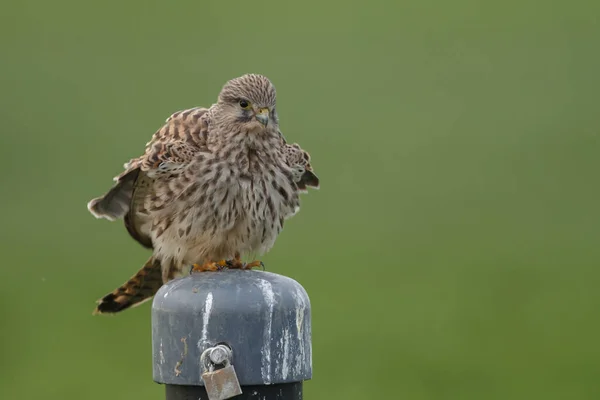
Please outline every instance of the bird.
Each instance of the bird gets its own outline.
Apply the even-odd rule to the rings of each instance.
[[[295,215],[300,207],[299,196],[310,188],[319,189],[320,182],[312,167],[310,154],[295,143],[288,143],[280,130],[276,104],[276,89],[266,75],[246,74],[226,82],[218,95],[217,102],[208,107],[196,107],[173,113],[146,145],[144,154],[125,163],[123,172],[114,178],[115,185],[102,196],[91,200],[87,206],[93,216],[113,221],[123,219],[128,234],[144,247],[152,250],[152,254],[140,270],[122,285],[99,300],[93,314],[115,314],[151,299],[161,286],[171,280],[195,272],[219,271],[225,268],[250,269],[264,265],[261,261],[243,262],[241,256],[249,254],[264,254],[272,248],[286,220]]]

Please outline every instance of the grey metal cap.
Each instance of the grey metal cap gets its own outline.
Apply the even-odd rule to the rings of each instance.
[[[258,385],[297,382],[310,379],[312,375],[311,322],[309,297],[303,287],[293,279],[269,272],[257,271],[226,270],[218,272],[201,272],[168,282],[156,293],[152,307],[153,377],[157,383],[203,386],[201,375],[203,371],[200,356],[204,350],[217,344],[226,343],[233,351],[232,362],[241,385]]]

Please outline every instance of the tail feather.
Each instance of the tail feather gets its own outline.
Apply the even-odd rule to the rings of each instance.
[[[103,196],[91,200],[88,204],[89,211],[97,218],[105,218],[112,221],[123,217],[129,210],[134,186],[140,170],[136,168],[119,177],[116,184]]]
[[[154,295],[163,284],[160,260],[151,257],[139,271],[124,284],[98,301],[98,305],[93,314],[117,313],[126,309],[137,306],[152,298]]]

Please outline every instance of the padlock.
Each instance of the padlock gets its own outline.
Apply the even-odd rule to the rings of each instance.
[[[211,371],[203,372],[202,377],[209,400],[224,400],[242,394],[242,391],[233,365],[228,362],[226,362],[223,368]]]

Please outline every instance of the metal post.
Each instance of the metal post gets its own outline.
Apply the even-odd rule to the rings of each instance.
[[[154,299],[152,309],[153,376],[156,382],[166,384],[166,400],[209,400],[201,374],[207,371],[202,359],[204,353],[221,344],[225,344],[243,393],[234,399],[289,400],[302,399],[302,381],[312,378],[311,319],[309,298],[302,286],[291,278],[263,271],[223,270],[225,271],[196,273],[167,283],[159,290]],[[214,353],[210,358],[218,368],[224,353]]]

